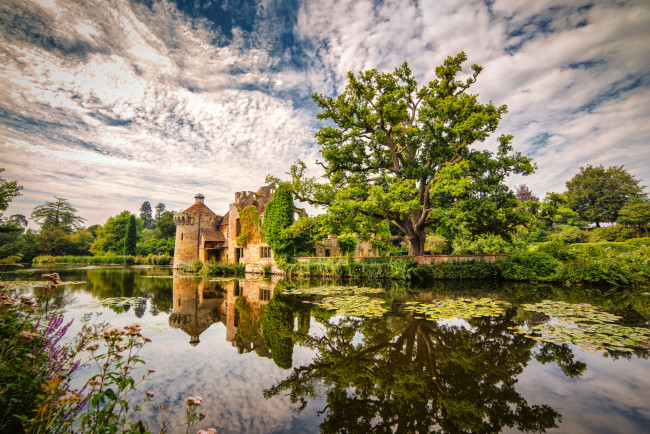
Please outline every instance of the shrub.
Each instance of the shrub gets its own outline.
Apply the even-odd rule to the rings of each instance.
[[[184,272],[193,273],[198,273],[202,270],[204,265],[202,261],[198,260],[196,260],[193,264],[189,265],[183,266],[183,270]]]
[[[591,240],[593,242],[601,242],[605,241],[616,242],[622,242],[635,236],[635,230],[624,227],[626,226],[616,224],[611,226],[606,227],[594,228]]]
[[[496,279],[499,275],[499,269],[495,262],[487,262],[479,260],[470,260],[466,261],[451,261],[431,264],[420,266],[422,271],[422,277],[436,280],[443,279],[451,280],[460,279]]]
[[[545,243],[541,243],[537,245],[534,251],[545,254],[561,261],[565,261],[574,259],[577,257],[577,253],[574,248],[569,248],[564,242],[557,240],[547,242]]]
[[[650,237],[646,237],[642,238],[634,238],[626,240],[625,242],[630,245],[635,246],[650,246]]]
[[[447,239],[443,236],[438,235],[434,234],[427,234],[425,240],[425,251],[429,254],[443,254],[449,250],[449,243]]]
[[[203,276],[226,276],[241,275],[245,274],[245,264],[219,263],[213,260],[211,260],[202,265],[201,263],[200,274]],[[196,261],[192,266],[194,267],[196,265]]]
[[[487,234],[483,236],[472,238],[458,238],[453,241],[453,254],[494,254],[507,253],[513,248],[513,244],[510,242],[497,235],[491,234]]]
[[[357,240],[355,236],[350,234],[339,235],[338,240],[341,252],[345,255],[349,254],[353,254],[357,246]]]
[[[496,262],[497,267],[500,271],[503,278],[511,280],[556,280],[561,272],[562,264],[557,260],[548,254],[540,252],[528,252],[519,251],[510,253],[507,258]]]
[[[559,231],[551,234],[551,240],[558,241],[569,244],[586,242],[588,238],[588,234],[584,231],[577,227],[573,226],[562,226]]]

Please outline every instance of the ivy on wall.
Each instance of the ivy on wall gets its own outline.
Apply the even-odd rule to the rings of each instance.
[[[260,214],[256,207],[252,205],[249,205],[242,210],[239,214],[241,229],[240,235],[236,239],[237,244],[242,247],[246,247],[247,244],[260,239],[261,233],[260,218]]]

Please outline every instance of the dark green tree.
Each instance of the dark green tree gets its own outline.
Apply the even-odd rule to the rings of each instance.
[[[9,221],[2,217],[3,213],[2,212],[6,210],[10,202],[17,196],[21,195],[20,190],[22,190],[22,186],[19,186],[16,181],[7,181],[0,175],[0,233],[5,232],[20,231],[20,226],[15,224],[15,222]],[[6,169],[0,168],[0,174]]]
[[[155,213],[154,218],[156,223],[159,221],[162,216],[163,212],[165,211],[166,207],[164,203],[158,203],[155,207]]]
[[[125,255],[135,255],[136,251],[137,237],[137,229],[136,220],[134,215],[130,215],[126,228],[126,231],[124,239],[124,251],[123,249]]]
[[[497,128],[507,106],[481,103],[468,90],[483,68],[474,64],[469,78],[462,80],[457,77],[466,58],[465,52],[449,57],[436,70],[437,79],[420,88],[406,62],[391,73],[381,73],[373,69],[358,74],[348,73],[349,82],[344,91],[335,98],[314,93],[313,98],[322,111],[317,118],[328,122],[320,128],[316,135],[325,162],[319,163],[325,170],[326,184],[305,176],[305,164],[299,161],[291,169],[292,180],[284,184],[298,200],[329,207],[331,213],[357,216],[378,226],[387,219],[400,229],[401,233],[385,240],[406,242],[411,255],[424,255],[425,227],[465,223],[470,231],[507,234],[521,222],[521,216],[513,210],[519,202],[503,181],[511,173],[530,174],[534,169],[531,160],[512,150],[510,135],[500,135],[497,153],[476,149],[476,145],[486,140]],[[447,213],[431,214],[435,210],[453,210]],[[280,182],[277,178],[270,177],[266,180]]]
[[[598,228],[602,222],[615,222],[618,217],[619,210],[628,203],[635,200],[643,200],[646,196],[639,181],[625,170],[623,166],[611,166],[606,169],[601,165],[597,166],[588,165],[580,168],[580,170],[571,180],[566,183],[568,204],[570,208],[579,214],[580,218],[586,221],[595,223]]]
[[[286,257],[293,255],[292,246],[286,239],[281,236],[283,230],[287,228],[293,224],[294,205],[291,193],[282,186],[279,186],[274,193],[272,200],[266,204],[262,226],[262,234],[265,240],[271,247],[275,255],[279,257]]]
[[[68,234],[72,232],[74,228],[79,228],[86,219],[77,215],[77,209],[72,206],[67,199],[60,197],[55,197],[55,202],[47,202],[34,208],[31,214],[32,219],[41,225],[41,229],[47,229],[53,227],[59,228]]]
[[[143,222],[143,227],[146,229],[153,229],[155,226],[154,220],[152,216],[152,209],[150,203],[146,201],[141,204],[140,210],[140,217]]]
[[[618,219],[616,220],[620,223],[632,225],[639,229],[644,228],[646,237],[648,236],[648,225],[650,225],[650,203],[643,203],[639,202],[637,203],[631,203],[626,205],[619,210]]]
[[[120,254],[124,252],[126,232],[127,226],[132,215],[129,211],[125,211],[113,217],[110,217],[102,227],[98,229],[96,237],[90,249],[91,253],[95,255],[100,255],[109,253]],[[142,225],[141,219],[135,219],[137,227]],[[139,227],[137,231],[139,233]]]
[[[156,229],[154,232],[156,237],[162,239],[172,237],[174,237],[176,232],[176,226],[173,220],[173,213],[169,211],[163,211],[158,220],[156,225]]]

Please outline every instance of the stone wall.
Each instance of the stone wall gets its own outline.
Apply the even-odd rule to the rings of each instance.
[[[200,259],[201,253],[199,247],[199,228],[213,228],[216,223],[216,216],[205,213],[190,212],[174,213],[174,221],[176,225],[176,233],[173,268],[179,268],[185,265],[189,265]]]

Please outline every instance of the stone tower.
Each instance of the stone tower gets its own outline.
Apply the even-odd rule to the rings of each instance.
[[[184,211],[174,214],[174,221],[176,225],[176,233],[173,268],[179,268],[185,265],[189,265],[200,259],[200,234],[202,229],[214,229],[217,217],[204,203],[204,196],[200,193],[195,196],[195,203]]]

